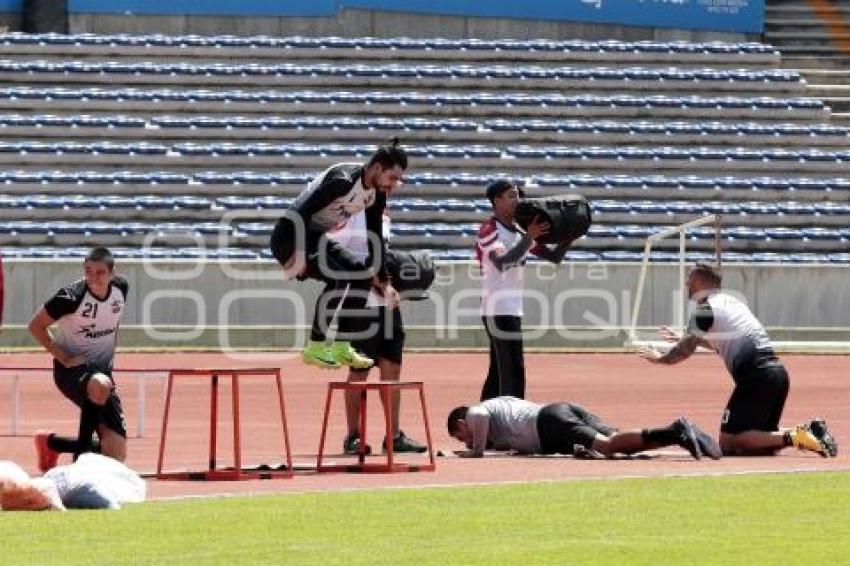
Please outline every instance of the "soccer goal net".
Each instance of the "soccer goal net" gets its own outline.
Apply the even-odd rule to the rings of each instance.
[[[645,245],[635,293],[631,320],[627,331],[626,346],[631,347],[646,345],[659,346],[667,344],[658,340],[656,331],[660,325],[675,326],[680,330],[684,329],[687,318],[687,302],[686,277],[688,265],[696,261],[721,266],[722,259],[721,240],[721,215],[708,215],[680,225],[667,228],[648,237]],[[698,246],[694,245],[695,240],[702,243]]]

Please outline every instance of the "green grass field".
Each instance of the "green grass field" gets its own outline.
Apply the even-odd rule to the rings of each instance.
[[[850,472],[832,473],[580,481],[499,486],[380,490],[151,502],[116,512],[0,513],[0,564],[421,564],[499,564],[634,563],[812,564],[845,563],[850,555]]]

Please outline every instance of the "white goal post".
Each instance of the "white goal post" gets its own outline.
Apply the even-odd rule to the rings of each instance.
[[[714,241],[715,261],[718,268],[722,267],[721,239],[722,215],[708,215],[680,225],[670,227],[648,237],[644,247],[643,256],[635,294],[631,321],[628,328],[625,346],[630,347],[642,345],[657,345],[665,343],[654,341],[640,340],[637,335],[638,322],[642,306],[648,268],[652,264],[651,255],[653,245],[661,240],[678,234],[679,238],[678,258],[679,276],[678,317],[678,329],[684,329],[687,313],[687,295],[685,289],[685,280],[687,269],[686,246],[688,231],[701,226],[713,225],[715,234]]]

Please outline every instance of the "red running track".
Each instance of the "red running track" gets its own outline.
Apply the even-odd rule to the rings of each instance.
[[[683,452],[671,449],[645,460],[580,461],[563,457],[540,458],[506,457],[478,460],[439,457],[436,472],[392,474],[316,474],[306,470],[289,479],[224,482],[149,481],[152,498],[205,494],[318,491],[365,488],[556,480],[675,474],[716,474],[758,471],[827,470],[850,469],[850,456],[845,452],[830,460],[791,449],[774,458],[727,458],[720,461],[693,461]],[[571,401],[580,403],[620,428],[663,425],[683,414],[714,435],[732,384],[717,356],[702,353],[676,367],[656,367],[630,354],[527,354],[528,399],[540,402]],[[344,371],[325,371],[306,367],[290,354],[276,357],[261,353],[237,362],[220,354],[119,354],[118,368],[209,367],[282,367],[290,432],[296,466],[315,465],[327,381],[345,379]],[[485,353],[406,353],[403,379],[424,381],[435,446],[443,450],[461,448],[445,431],[445,417],[454,406],[476,401],[488,365]],[[784,356],[793,382],[783,421],[787,426],[818,416],[825,417],[840,441],[850,438],[850,382],[845,356]],[[76,433],[76,410],[55,391],[49,372],[21,379],[20,436],[10,436],[11,384],[8,371],[0,371],[0,459],[13,459],[34,473],[35,461],[31,434],[40,427],[70,434]],[[176,385],[165,468],[204,468],[208,446],[209,385],[195,381]],[[247,379],[241,393],[243,424],[243,460],[252,464],[281,462],[283,458],[271,380]],[[162,380],[150,379],[146,383],[147,404],[144,438],[130,440],[128,464],[143,472],[155,469],[161,413]],[[122,372],[119,383],[131,433],[135,432],[138,401],[136,377]],[[402,427],[412,438],[425,438],[415,398],[402,399]],[[329,453],[339,454],[344,430],[341,400],[336,398],[329,431]],[[48,367],[48,357],[38,354],[5,354],[0,357],[0,368],[35,366]],[[370,410],[370,444],[378,449],[382,439],[380,410]],[[231,429],[224,423],[219,429],[219,455],[226,466]],[[229,417],[228,380],[224,378],[221,397],[222,423]],[[369,401],[377,409],[377,397]]]

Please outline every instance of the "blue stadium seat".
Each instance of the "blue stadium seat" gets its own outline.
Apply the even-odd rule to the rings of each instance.
[[[667,204],[662,201],[640,201],[638,202],[631,202],[626,205],[626,210],[635,214],[664,214],[668,212]],[[598,207],[598,202],[592,202],[594,213]]]
[[[643,258],[642,253],[627,251],[605,251],[600,254],[602,259],[606,261],[640,262]]]
[[[433,157],[440,158],[462,158],[466,156],[466,152],[461,148],[446,146],[429,146],[427,149],[428,154]]]
[[[773,228],[766,228],[764,231],[766,237],[770,239],[781,240],[802,240],[803,236],[802,231],[798,229],[786,227],[775,227]]]
[[[828,254],[828,259],[830,263],[843,264],[850,264],[850,253],[834,253],[832,254]]]
[[[815,206],[811,203],[793,202],[779,202],[777,205],[777,210],[783,214],[794,215],[813,215],[817,213]]]
[[[750,202],[743,202],[737,203],[741,211],[747,214],[758,215],[775,215],[780,211],[776,204],[769,202],[752,201]]]
[[[421,199],[402,199],[394,201],[393,208],[397,207],[409,211],[437,211],[447,207],[446,201],[437,201]]]
[[[782,260],[782,262],[802,264],[826,264],[830,263],[829,256],[826,254],[787,254]]]
[[[595,224],[590,226],[587,234],[589,238],[618,238],[618,232],[615,227],[610,226],[606,225]]]
[[[765,239],[765,235],[764,230],[745,226],[727,226],[722,229],[722,234],[725,239],[734,240],[738,240],[761,241]]]
[[[436,223],[427,225],[427,234],[433,236],[464,236],[465,231],[469,229],[461,225],[449,224],[442,224]]]
[[[568,250],[565,257],[567,261],[576,262],[585,262],[598,261],[600,258],[599,254],[595,252],[580,250]]]
[[[391,234],[399,236],[426,236],[428,233],[426,226],[415,224],[393,223],[391,225]]]
[[[703,209],[700,203],[688,201],[670,201],[665,204],[667,211],[673,214],[682,214],[695,215],[703,213]]]
[[[780,263],[787,262],[788,258],[785,254],[774,252],[755,252],[750,255],[750,261],[761,263]]]
[[[850,214],[850,204],[843,202],[819,202],[814,204],[814,208],[819,214],[830,215],[846,215]]]
[[[629,213],[632,209],[631,203],[624,203],[619,201],[605,200],[595,200],[592,204],[594,214],[595,213],[599,213],[603,214],[608,213]]]
[[[844,241],[843,235],[841,230],[821,227],[813,227],[811,228],[804,228],[800,230],[803,238],[809,240]]]

